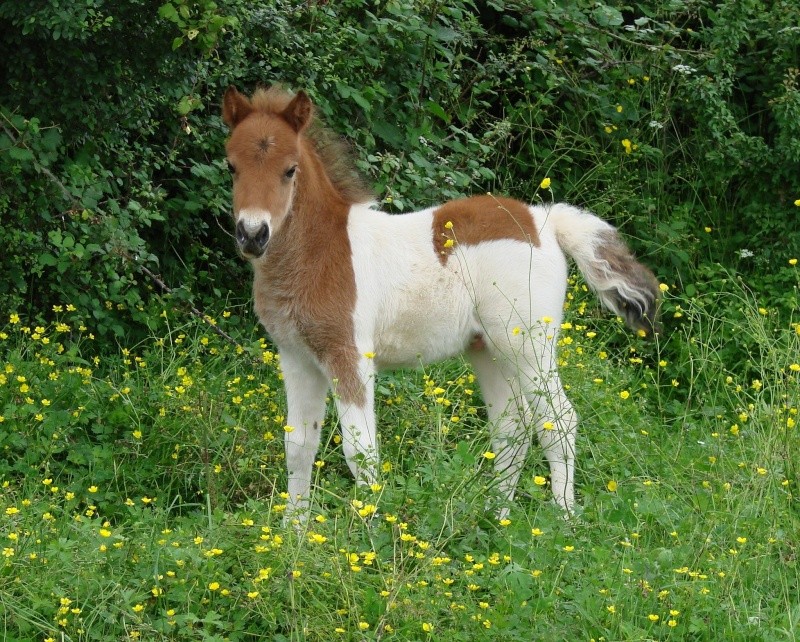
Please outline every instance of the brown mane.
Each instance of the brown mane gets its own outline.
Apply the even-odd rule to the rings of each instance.
[[[348,203],[367,203],[376,199],[368,183],[355,166],[352,149],[344,139],[328,128],[315,117],[305,135],[320,159],[333,186]],[[275,115],[281,114],[296,95],[278,84],[268,87],[261,87],[256,90],[251,99],[251,105],[255,110]]]

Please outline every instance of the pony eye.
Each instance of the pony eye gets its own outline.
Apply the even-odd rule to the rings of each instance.
[[[285,172],[285,176],[288,180],[289,179],[293,178],[295,174],[297,169],[297,165],[295,165],[291,167]]]
[[[235,174],[236,172],[236,170],[234,166],[230,161],[227,161],[226,160],[228,169],[231,174]]]

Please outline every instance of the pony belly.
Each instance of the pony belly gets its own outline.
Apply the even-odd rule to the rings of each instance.
[[[377,323],[373,340],[376,356],[376,365],[380,368],[413,367],[448,358],[463,352],[480,332],[472,303],[464,291],[459,289],[443,292],[437,288],[418,291],[413,297],[407,297],[387,315]]]

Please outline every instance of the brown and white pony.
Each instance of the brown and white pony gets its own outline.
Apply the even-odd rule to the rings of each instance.
[[[373,381],[378,370],[418,365],[464,353],[475,369],[488,413],[503,516],[507,514],[534,428],[549,463],[554,500],[568,512],[573,506],[576,415],[563,390],[556,367],[555,349],[566,291],[567,255],[571,256],[600,300],[635,330],[653,332],[659,287],[652,273],[635,260],[613,227],[590,213],[566,204],[532,205],[490,195],[461,199],[410,214],[392,215],[371,208],[372,197],[329,134],[312,124],[315,109],[304,91],[293,94],[278,87],[258,90],[250,99],[231,87],[224,96],[223,117],[231,132],[226,154],[233,176],[233,215],[239,252],[253,264],[255,312],[279,350],[288,404],[285,450],[288,469],[289,520],[307,517],[313,464],[318,449],[328,390],[333,387],[347,463],[359,484],[376,482],[378,457]]]

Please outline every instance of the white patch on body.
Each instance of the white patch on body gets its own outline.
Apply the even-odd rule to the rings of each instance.
[[[544,315],[560,322],[566,282],[566,261],[552,234],[545,232],[540,247],[515,240],[498,240],[457,247],[444,264],[433,250],[432,209],[402,215],[391,215],[355,205],[350,212],[348,231],[350,236],[357,293],[355,313],[356,343],[360,350],[375,352],[375,365],[380,369],[419,365],[444,359],[463,352],[478,335],[496,343],[518,343],[511,331],[515,326],[526,331]]]

